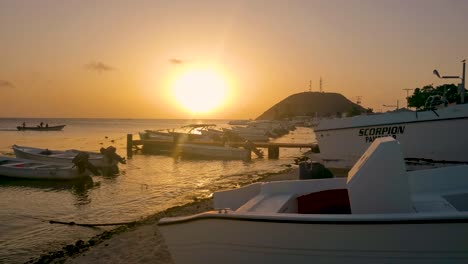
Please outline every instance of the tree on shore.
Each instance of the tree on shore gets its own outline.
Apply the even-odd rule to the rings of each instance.
[[[407,97],[408,106],[413,107],[419,110],[424,108],[427,100],[431,96],[438,95],[444,97],[450,103],[460,102],[460,96],[458,93],[458,87],[454,84],[444,84],[436,87],[435,89],[433,85],[427,85],[421,88],[415,88],[412,96]]]

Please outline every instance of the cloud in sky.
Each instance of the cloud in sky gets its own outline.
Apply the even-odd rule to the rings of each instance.
[[[179,65],[180,65],[184,63],[182,60],[173,58],[168,61],[172,64]]]
[[[94,61],[85,65],[85,68],[91,71],[95,71],[99,73],[111,71],[116,69],[115,68],[102,62],[94,62]]]
[[[14,84],[8,81],[4,80],[0,80],[0,88],[13,88],[15,87]]]

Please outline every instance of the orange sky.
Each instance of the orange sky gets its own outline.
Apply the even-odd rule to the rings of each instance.
[[[375,110],[389,110],[381,105],[405,104],[406,88],[414,88],[433,83],[437,85],[444,83],[431,73],[436,68],[444,75],[461,75],[461,60],[467,58],[468,45],[468,1],[435,1],[431,0],[395,1],[372,0],[364,1],[284,1],[280,0],[248,1],[115,1],[46,1],[6,0],[0,2],[0,89],[1,117],[196,118],[219,118],[223,119],[254,118],[281,100],[292,94],[308,90],[312,79],[312,90],[317,91],[322,76],[324,91],[341,93],[353,102],[362,95],[362,104]],[[221,108],[206,114],[191,114],[179,107],[170,92],[170,84],[181,72],[202,66],[221,72],[228,82],[230,91],[228,99]]]

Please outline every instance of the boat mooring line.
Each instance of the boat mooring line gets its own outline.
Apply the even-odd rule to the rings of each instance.
[[[123,225],[133,225],[137,223],[137,221],[124,222],[108,223],[95,223],[91,224],[87,223],[77,223],[73,221],[65,222],[66,221],[49,220],[42,218],[28,215],[18,214],[12,214],[10,215],[21,217],[33,219],[38,220],[43,222],[47,222],[51,224],[57,224],[72,225],[88,227],[104,226]]]
[[[132,225],[137,223],[137,221],[125,222],[110,223],[106,223],[98,224],[100,223],[92,224],[85,224],[73,222],[74,221],[69,222],[57,221],[53,220],[49,220],[49,223],[52,224],[57,224],[72,225],[90,227],[100,226],[104,226],[123,225]]]

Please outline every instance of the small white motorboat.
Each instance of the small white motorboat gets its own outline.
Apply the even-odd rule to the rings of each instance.
[[[204,159],[208,158],[211,159],[236,160],[243,160],[247,161],[251,160],[251,151],[244,148],[239,148],[228,146],[220,145],[198,144],[193,143],[191,144],[177,144],[176,149],[177,152],[182,155],[192,157]]]
[[[85,152],[73,149],[69,150],[52,150],[41,148],[13,145],[12,149],[13,149],[15,154],[17,158],[33,160],[50,163],[57,164],[73,165],[73,159],[80,153],[84,153],[88,154],[88,160],[91,164],[100,169],[116,168],[119,162],[125,164],[125,159],[121,157],[115,153],[115,148],[109,147],[106,149],[102,148],[101,153],[89,152]]]
[[[15,178],[48,180],[72,180],[91,176],[90,172],[84,168],[82,168],[73,164],[68,165],[52,164],[42,162],[16,158],[0,156],[0,176],[3,176]]]
[[[376,139],[350,171],[347,178],[296,180],[252,184],[238,189],[216,192],[213,197],[215,210],[191,216],[162,218],[158,224],[175,262],[179,264],[194,263],[352,263],[468,263],[468,166],[464,165],[413,171],[407,171],[400,145],[395,139],[387,137]]]
[[[174,139],[174,134],[171,132],[165,132],[158,130],[146,130],[143,132],[139,132],[140,139],[145,140],[154,140],[173,141]]]

